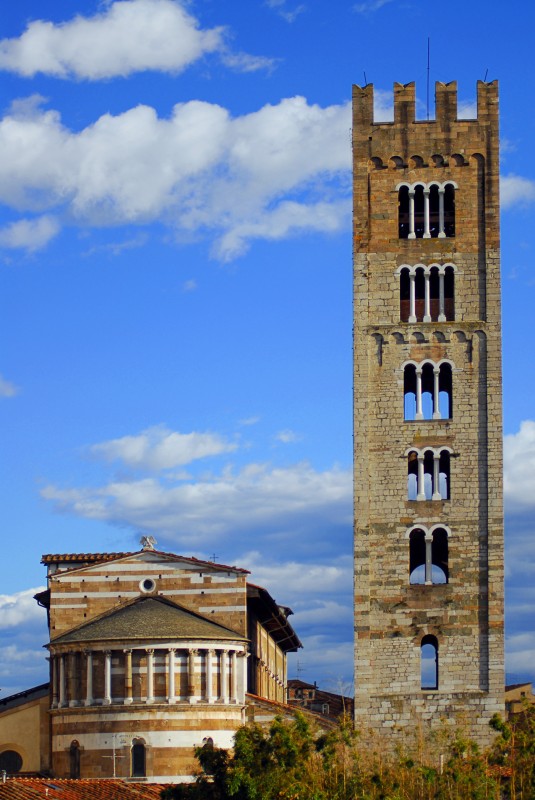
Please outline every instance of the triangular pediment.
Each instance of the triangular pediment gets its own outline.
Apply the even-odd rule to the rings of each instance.
[[[88,642],[139,641],[174,641],[184,639],[197,639],[215,641],[244,641],[244,637],[234,631],[216,623],[165,598],[157,597],[140,597],[117,609],[107,612],[92,620],[74,628],[52,640],[51,645]]]
[[[176,570],[182,570],[186,572],[199,571],[205,573],[213,572],[218,573],[222,572],[241,575],[249,574],[247,570],[234,566],[229,566],[205,561],[192,557],[187,557],[149,549],[145,549],[138,552],[121,554],[111,558],[105,553],[100,560],[97,553],[92,558],[91,563],[80,564],[75,562],[76,554],[72,556],[73,561],[67,556],[57,556],[62,566],[57,572],[53,573],[53,578],[61,580],[64,576],[67,580],[74,572],[78,575],[90,574],[107,569],[113,570],[120,566],[137,565],[141,566],[146,565],[159,565]],[[43,559],[53,558],[47,556]],[[80,559],[84,558],[83,554]]]

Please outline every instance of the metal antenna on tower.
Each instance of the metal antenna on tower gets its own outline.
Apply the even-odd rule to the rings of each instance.
[[[368,85],[367,84],[366,72],[365,71],[363,72],[364,78],[364,86]]]
[[[427,42],[427,120],[429,120],[429,104],[430,82],[430,37],[428,37]]]
[[[487,67],[485,74],[483,82],[486,83],[487,81],[488,72],[488,68]]]

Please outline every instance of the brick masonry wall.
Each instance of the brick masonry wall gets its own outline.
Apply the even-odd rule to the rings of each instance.
[[[414,122],[414,85],[395,85],[395,123],[372,124],[373,87],[354,87],[354,318],[355,546],[355,712],[358,727],[404,735],[417,724],[439,724],[440,717],[462,718],[482,745],[491,739],[488,720],[495,711],[503,711],[503,554],[502,465],[497,85],[478,83],[478,120],[456,120],[456,84],[436,84],[436,121]],[[456,236],[442,239],[400,239],[398,233],[398,183],[455,180]],[[455,322],[400,323],[400,277],[395,271],[400,265],[455,264]],[[403,362],[448,359],[453,363],[453,418],[449,420],[404,421]],[[409,529],[415,525],[447,525],[451,531],[449,542],[449,583],[431,586],[409,585]],[[452,448],[450,500],[412,501],[407,500],[407,449],[427,446]],[[420,643],[425,634],[433,634],[439,642],[439,689],[434,691],[420,689]]]

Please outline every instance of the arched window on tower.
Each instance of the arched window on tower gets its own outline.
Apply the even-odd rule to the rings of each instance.
[[[432,635],[426,635],[421,639],[420,656],[421,688],[428,690],[438,689],[439,682],[438,641],[436,637]]]
[[[131,777],[146,777],[146,749],[144,741],[141,739],[134,739],[132,743],[131,752]]]
[[[449,448],[427,448],[420,450],[415,448],[407,451],[407,500],[412,501],[433,501],[450,499],[450,453]]]
[[[448,582],[448,538],[447,531],[442,528],[434,529],[431,533],[424,528],[415,528],[409,534],[409,584],[414,585],[433,585],[444,584]]]
[[[402,183],[397,185],[398,195],[398,218],[399,238],[415,239],[420,238],[450,238],[455,236],[455,194],[456,184],[452,181],[441,184],[434,182],[427,184],[419,183],[413,184]]]
[[[412,324],[419,322],[442,322],[454,320],[454,265],[446,265],[432,264],[428,266],[420,265],[404,265],[398,268],[400,292],[400,321]]]
[[[445,361],[438,364],[426,361],[421,364],[410,362],[404,366],[404,420],[409,421],[447,419],[452,419],[452,367],[450,363]]]

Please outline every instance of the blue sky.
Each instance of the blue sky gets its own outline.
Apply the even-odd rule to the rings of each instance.
[[[534,13],[525,3],[510,2],[507,15],[489,14],[487,3],[451,0],[439,26],[424,0],[343,2],[320,0],[194,0],[52,1],[21,0],[4,8],[0,29],[1,110],[0,127],[0,407],[3,451],[0,502],[4,540],[0,611],[0,684],[4,695],[46,680],[45,619],[31,597],[44,582],[43,552],[138,550],[140,534],[154,534],[161,549],[238,564],[294,611],[294,625],[305,645],[289,674],[347,690],[352,682],[351,534],[351,361],[350,84],[374,82],[378,118],[389,118],[393,82],[416,81],[420,116],[425,116],[427,36],[431,36],[431,82],[458,79],[461,113],[471,116],[477,79],[500,79],[502,126],[502,243],[504,331],[504,408],[507,527],[507,667],[510,680],[535,679],[535,547],[532,522],[535,505],[535,377],[528,357],[535,298],[531,233],[535,198],[535,165],[531,155],[535,118],[525,94],[532,72],[527,58]]]

